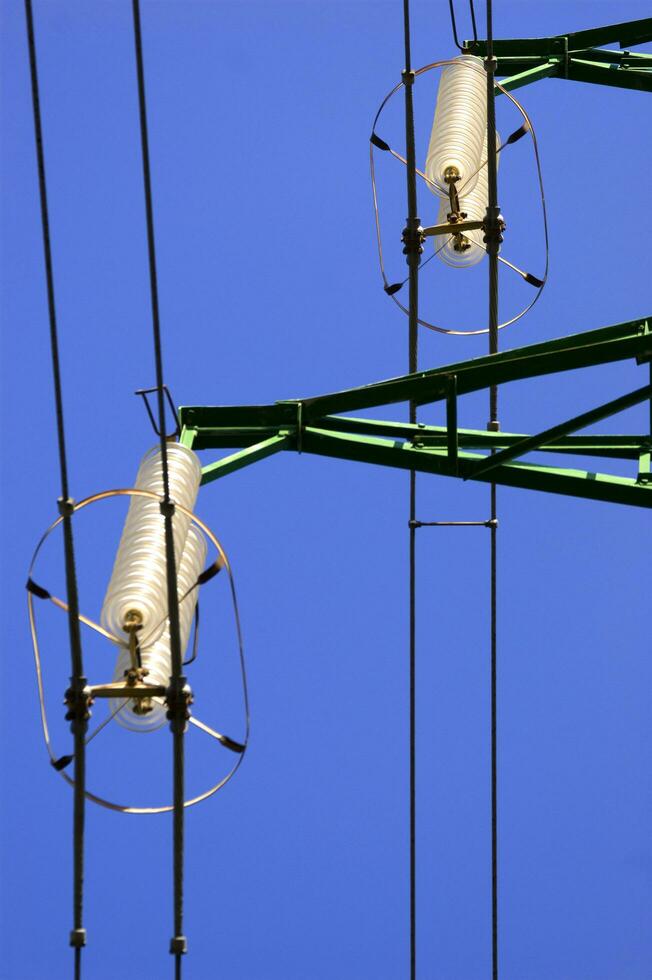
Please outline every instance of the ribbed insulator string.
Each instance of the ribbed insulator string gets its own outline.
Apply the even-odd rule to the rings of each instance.
[[[132,496],[110,580],[102,608],[101,622],[105,629],[126,641],[129,637],[124,625],[128,614],[137,614],[141,624],[138,630],[138,639],[141,650],[150,646],[162,634],[167,616],[166,551],[164,529],[158,500],[152,497]],[[168,485],[174,501],[189,511],[193,512],[201,478],[201,464],[191,449],[176,443],[167,447]],[[136,478],[135,488],[150,492],[160,498],[163,493],[163,469],[160,447],[157,443],[142,459]],[[176,562],[182,561],[191,518],[177,506],[172,520]]]

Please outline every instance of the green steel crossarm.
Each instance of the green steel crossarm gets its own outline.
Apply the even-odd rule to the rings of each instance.
[[[282,428],[286,428],[298,422],[297,405],[293,403],[278,403],[270,405],[240,406],[180,406],[179,415],[182,426],[198,429],[198,441],[195,448],[224,448],[247,445],[246,440],[241,442],[243,432],[252,435],[258,430],[263,438]],[[226,436],[236,441],[218,443],[203,443],[211,429],[215,438],[226,430],[233,430]]]
[[[328,415],[415,399],[419,405],[446,398],[452,376],[457,376],[457,395],[487,388],[492,385],[635,357],[640,361],[652,357],[652,337],[647,320],[638,319],[462,362],[412,375],[406,375],[361,387],[306,399],[278,402],[274,405],[240,406],[183,406],[178,410],[183,427],[197,430],[195,448],[248,445],[283,428],[315,421]]]
[[[459,466],[459,476],[473,478],[473,465],[486,457],[468,453],[459,453],[456,465],[452,464],[446,451],[421,448],[399,441],[335,432],[306,426],[302,436],[302,451],[319,455],[448,476],[456,476]],[[531,464],[507,463],[498,467],[489,475],[479,476],[480,481],[527,489],[616,503],[652,508],[652,486],[624,478],[578,470],[559,469]]]
[[[411,400],[420,405],[445,399],[451,375],[456,375],[458,395],[517,380],[636,357],[641,360],[652,356],[652,336],[646,320],[636,320],[462,362],[353,389],[281,404],[294,406],[295,419],[300,404],[305,425],[324,416]]]
[[[433,426],[338,416],[326,416],[321,424],[333,431],[407,439],[420,446],[443,448],[447,446],[448,434],[447,427]],[[539,451],[544,452],[637,460],[650,442],[650,436],[643,434],[630,435],[593,435],[581,436],[567,435],[539,447]],[[458,443],[461,448],[474,448],[497,449],[513,445],[528,437],[524,434],[468,429],[458,429]]]
[[[621,48],[625,48],[652,41],[652,18],[644,18],[638,20],[600,27],[577,32],[572,32],[567,35],[570,50],[576,50],[602,46],[610,43],[617,42]]]
[[[615,42],[624,48],[652,41],[652,18],[646,18],[634,21],[545,38],[494,39],[493,44],[494,55],[498,58],[500,71],[500,62],[502,57],[564,55],[565,51],[577,51],[598,47]],[[481,56],[486,56],[487,40],[479,40],[473,52]],[[474,46],[472,41],[466,40],[463,45],[469,49]]]
[[[323,421],[328,430],[403,438],[434,448],[447,446],[448,432],[447,427],[432,426],[341,416],[326,416]],[[584,436],[565,436],[552,443],[540,447],[540,451],[545,452],[637,460],[651,439],[645,434],[620,435],[594,435]],[[269,427],[255,429],[250,428],[214,427],[213,428],[183,429],[181,439],[184,445],[199,450],[244,447],[256,444],[277,434]],[[527,436],[521,433],[492,432],[462,428],[458,430],[459,447],[495,449],[511,446]],[[229,413],[233,410],[226,407],[220,410]]]
[[[566,49],[566,36],[551,36],[553,37],[532,38],[494,39],[493,44],[494,55],[498,61],[498,74],[503,74],[503,62],[509,60],[540,58],[541,60],[556,56],[564,57]],[[481,38],[477,43],[469,40],[464,40],[464,47],[481,57],[486,57],[487,49],[487,41]]]
[[[610,65],[617,64],[622,67],[644,69],[652,66],[652,54],[596,48],[589,48],[584,51],[578,52],[574,52],[572,56],[586,59],[593,62],[602,62]]]
[[[652,392],[652,385],[646,385],[628,394],[541,432],[520,441],[488,458],[473,469],[474,479],[496,467],[526,454],[560,437],[586,427],[594,423],[649,399]]]
[[[569,58],[565,77],[571,80],[641,91],[652,91],[652,73],[647,69],[640,70],[619,68],[615,65],[608,65],[575,57]]]

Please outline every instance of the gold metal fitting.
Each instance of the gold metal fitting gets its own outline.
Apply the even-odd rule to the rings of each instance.
[[[125,614],[123,622],[123,629],[127,632],[131,632],[140,629],[143,624],[143,620],[142,613],[136,609],[130,609]]]
[[[448,184],[453,183],[459,180],[461,176],[458,168],[454,166],[448,166],[444,172],[444,181]]]
[[[135,699],[131,701],[131,711],[138,716],[143,716],[153,711],[154,705],[152,699],[148,696],[143,698]]]
[[[144,667],[132,667],[124,673],[126,689],[142,684],[144,678],[149,674],[149,670]],[[153,711],[154,705],[152,698],[140,696],[131,699],[129,707],[132,712],[137,715],[145,715]]]
[[[465,235],[458,233],[453,236],[453,249],[457,252],[462,253],[471,248],[471,242]]]

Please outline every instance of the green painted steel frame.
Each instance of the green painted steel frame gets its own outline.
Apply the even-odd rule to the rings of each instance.
[[[652,507],[650,475],[651,434],[575,436],[571,434],[652,396],[652,383],[532,436],[457,428],[457,397],[499,384],[628,359],[644,364],[652,361],[652,331],[646,318],[594,330],[335,393],[256,406],[181,406],[182,442],[196,450],[234,448],[240,450],[204,467],[202,482],[210,482],[284,449],[430,473],[637,506]],[[638,461],[637,477],[630,479],[595,472],[518,462],[516,458],[534,450],[549,453],[619,458]],[[343,416],[339,413],[412,400],[422,404],[445,401],[447,425],[443,427],[399,423]],[[470,448],[492,451],[494,457],[466,451]]]
[[[652,92],[652,54],[631,53],[627,50],[605,50],[600,46],[617,42],[621,49],[652,41],[652,17],[641,20],[546,38],[523,38],[494,40],[493,47],[497,62],[497,76],[507,76],[501,84],[510,91],[545,77],[553,77],[636,90]],[[486,53],[486,41],[479,41],[475,47],[472,41],[464,41],[465,47],[474,53],[484,57]]]
[[[652,434],[578,436],[571,434],[646,398],[652,400],[652,366],[649,385],[531,436],[463,429],[457,427],[457,397],[509,382],[633,358],[640,364],[652,361],[652,333],[647,319],[639,319],[550,341],[321,396],[278,402],[272,405],[180,407],[181,442],[198,450],[233,448],[240,450],[203,468],[202,483],[208,483],[280,451],[288,449],[351,460],[637,506],[652,507]],[[602,49],[602,44],[618,43],[621,49],[652,41],[652,17],[641,20],[546,38],[501,39],[493,42],[498,75],[505,76],[503,87],[510,91],[548,76],[652,92],[652,55]],[[639,465],[636,479],[628,479],[587,471],[521,463],[516,458],[532,451],[635,460]],[[341,413],[408,401],[421,405],[445,400],[447,425],[441,427],[342,417]],[[466,42],[465,47],[484,57],[487,42]],[[491,455],[467,452],[470,448],[488,450]]]

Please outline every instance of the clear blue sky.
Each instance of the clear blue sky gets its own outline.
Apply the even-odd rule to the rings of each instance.
[[[287,453],[201,490],[197,512],[215,529],[231,556],[240,596],[251,689],[253,741],[243,768],[225,792],[187,815],[187,980],[401,980],[409,975],[408,842],[407,474]],[[399,374],[407,369],[407,322],[380,288],[368,171],[368,135],[377,104],[399,78],[404,56],[400,2],[144,2],[143,23],[166,378],[179,404],[254,403],[314,394]],[[499,489],[500,924],[502,980],[648,980],[652,976],[650,786],[649,515],[641,510]],[[77,499],[103,488],[132,485],[139,459],[154,441],[133,389],[154,383],[131,13],[128,0],[34,2],[72,490]],[[40,731],[23,587],[31,549],[55,515],[58,484],[44,278],[23,5],[4,1],[2,110],[3,728],[2,836],[3,980],[70,977],[72,793],[48,765]],[[418,948],[420,980],[483,980],[490,975],[488,536],[483,529],[419,531],[418,714]],[[539,135],[551,230],[551,281],[533,313],[500,337],[505,348],[630,319],[650,313],[650,95],[548,79],[520,92]],[[86,978],[137,980],[171,976],[171,820],[115,815],[90,805],[87,812]],[[643,384],[648,373],[630,363],[503,388],[499,414],[505,431],[534,431]],[[198,716],[238,739],[242,733],[235,646],[224,581],[205,587],[202,659],[192,677]],[[98,790],[158,786],[155,798],[167,798],[170,749],[166,731],[151,736],[101,735],[89,748],[89,784]],[[525,4],[495,0],[495,36],[540,36],[648,16],[649,4],[632,0]],[[523,139],[500,162],[500,200],[509,226],[503,254],[537,273],[543,259],[531,151]],[[117,543],[123,512],[109,504],[79,516],[77,536],[83,609],[97,617]],[[468,324],[485,314],[486,268],[465,274],[432,262],[424,274],[424,314]],[[488,487],[420,477],[418,515],[422,520],[487,518]],[[68,744],[60,703],[69,675],[64,621],[56,609],[40,609],[53,724],[64,752]],[[413,7],[413,58],[416,66],[454,55],[446,2]],[[390,280],[403,273],[404,172],[384,159],[381,174]],[[487,341],[421,334],[420,365],[428,367],[485,353]],[[223,773],[230,760],[192,733],[190,781]],[[424,160],[436,94],[433,74],[417,86],[418,156]],[[98,681],[113,669],[114,651],[87,637],[87,674]],[[488,416],[485,395],[462,402],[459,424],[482,428]],[[43,583],[64,594],[60,554],[55,541],[42,569]],[[601,426],[606,431],[641,431],[647,418],[643,406]],[[504,311],[528,293],[505,275]],[[399,104],[382,131],[401,147]],[[519,122],[500,104],[498,126],[508,134]],[[436,201],[423,195],[420,216],[434,221]],[[432,407],[421,418],[438,424],[442,410]]]

